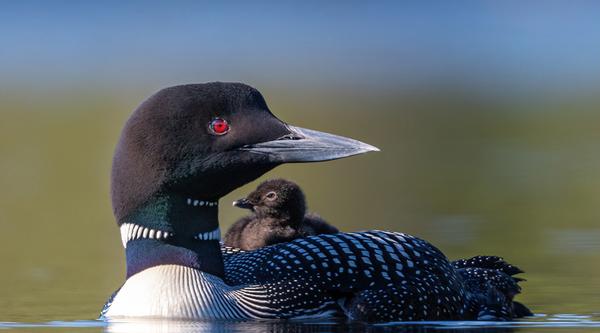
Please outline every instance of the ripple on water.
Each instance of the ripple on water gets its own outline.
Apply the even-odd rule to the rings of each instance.
[[[508,322],[447,321],[435,322],[409,322],[368,325],[361,323],[332,321],[311,321],[307,322],[291,321],[189,321],[167,320],[123,320],[107,322],[94,320],[88,321],[56,321],[37,323],[0,322],[0,329],[38,331],[50,328],[58,328],[62,331],[71,330],[93,329],[106,332],[252,332],[287,332],[291,331],[298,332],[304,331],[317,332],[357,331],[406,331],[410,332],[463,331],[486,331],[501,332],[524,331],[539,332],[541,328],[554,332],[561,328],[565,331],[576,329],[580,331],[595,330],[600,328],[600,313],[593,314],[568,314],[538,315],[518,321]]]

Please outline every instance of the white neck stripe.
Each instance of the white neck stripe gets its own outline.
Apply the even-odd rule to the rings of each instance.
[[[219,240],[221,239],[221,235],[220,228],[218,228],[214,230],[213,231],[200,233],[198,235],[194,236],[194,239],[201,240]]]
[[[126,248],[126,245],[129,241],[142,238],[147,239],[151,239],[164,240],[168,238],[173,236],[173,233],[168,232],[144,227],[136,224],[130,223],[123,223],[120,227],[122,242],[124,247]]]
[[[175,235],[171,232],[157,230],[130,223],[125,223],[120,226],[121,237],[124,248],[126,248],[129,241],[140,239],[148,239],[165,240]],[[199,240],[215,240],[219,241],[221,238],[221,232],[219,227],[211,231],[198,233],[198,234],[193,236],[194,239]]]
[[[198,200],[191,198],[187,198],[186,202],[187,204],[188,205],[198,207],[204,206],[211,207],[219,205],[217,201],[212,201]]]

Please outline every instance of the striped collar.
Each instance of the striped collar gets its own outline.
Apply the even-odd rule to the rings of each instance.
[[[198,199],[188,198],[187,197],[186,203],[190,206],[200,207],[204,206],[209,207],[214,207],[218,206],[218,201],[196,200]]]

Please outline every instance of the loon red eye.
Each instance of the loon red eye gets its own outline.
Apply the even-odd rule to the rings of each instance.
[[[209,124],[209,128],[211,133],[215,135],[223,135],[227,133],[230,129],[230,127],[227,121],[221,118],[214,118]]]

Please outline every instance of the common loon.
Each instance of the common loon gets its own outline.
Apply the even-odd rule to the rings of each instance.
[[[283,163],[326,161],[378,150],[374,147],[352,139],[289,125],[275,117],[258,91],[244,84],[219,82],[176,86],[164,89],[151,96],[134,111],[123,129],[113,160],[111,192],[114,214],[120,229],[126,256],[126,280],[105,305],[100,318],[109,319],[124,317],[159,317],[193,319],[220,319],[342,317],[373,322],[415,320],[478,319],[479,308],[486,306],[473,297],[463,276],[436,247],[421,239],[403,233],[375,231],[312,236],[228,256],[225,266],[221,252],[218,218],[218,200],[227,193]],[[512,303],[507,299],[509,311]]]
[[[315,214],[306,214],[306,202],[304,194],[300,187],[295,183],[284,179],[271,179],[260,184],[255,191],[251,192],[247,197],[235,201],[234,206],[251,210],[255,213],[242,218],[233,224],[224,236],[223,242],[227,246],[244,250],[254,250],[266,246],[289,241],[298,238],[321,234],[334,234],[340,231]]]

